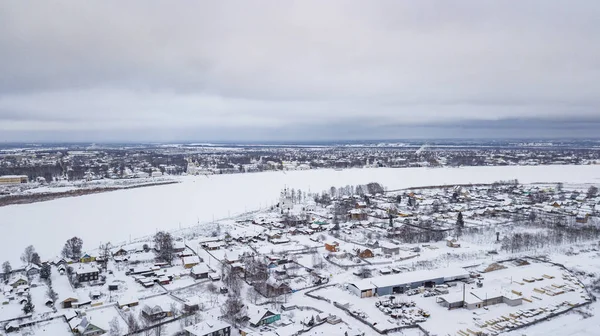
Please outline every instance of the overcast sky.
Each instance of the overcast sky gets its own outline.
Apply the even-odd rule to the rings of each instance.
[[[449,137],[567,137],[598,136],[600,113],[600,1],[424,1],[198,1],[175,4],[170,1],[103,1],[0,1],[0,141],[177,141],[188,140],[225,141],[434,138]]]

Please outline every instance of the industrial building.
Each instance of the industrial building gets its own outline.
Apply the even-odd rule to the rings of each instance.
[[[410,289],[421,287],[431,287],[451,281],[462,280],[470,277],[469,272],[461,268],[454,267],[432,270],[425,270],[389,275],[376,277],[362,280],[348,284],[348,289],[356,295],[362,298],[367,297],[371,297],[375,295],[381,296],[385,295],[400,294]]]
[[[455,293],[447,295],[439,296],[436,300],[438,304],[449,309],[464,308],[471,310],[497,304],[504,303],[510,306],[517,306],[522,304],[522,297],[510,291],[486,291],[482,289],[474,289],[460,293]]]

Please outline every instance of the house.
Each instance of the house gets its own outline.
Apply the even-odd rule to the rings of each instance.
[[[113,256],[126,256],[128,253],[128,251],[123,248],[118,248],[120,249],[116,249],[113,253],[112,252]]]
[[[285,283],[279,280],[272,276],[268,278],[266,282],[266,286],[267,292],[273,295],[279,295],[292,292],[291,288]]]
[[[97,267],[89,265],[90,264],[80,264],[79,267],[74,270],[74,272],[79,282],[86,282],[98,280],[99,276],[99,271]]]
[[[28,176],[26,175],[3,175],[1,176],[0,177],[0,184],[17,184],[28,183]]]
[[[224,244],[223,242],[209,242],[204,245],[204,246],[206,250],[218,250],[225,245]]]
[[[328,242],[325,242],[325,249],[330,252],[338,252],[339,248],[339,243],[336,241],[332,241]]]
[[[145,305],[142,309],[142,316],[148,320],[151,321],[155,321],[160,320],[167,317],[171,317],[173,316],[173,312],[168,309],[164,309],[159,305],[155,305],[152,307]]]
[[[200,310],[201,304],[203,307],[203,303],[198,300],[198,298],[189,298],[185,300],[184,305],[184,312],[188,313],[192,313],[197,311]]]
[[[100,299],[100,298],[102,295],[100,291],[99,290],[95,290],[90,292],[90,297],[92,300],[96,300]]]
[[[195,256],[188,256],[183,258],[183,264],[184,268],[189,269],[199,264],[201,261],[199,257],[194,255]]]
[[[17,296],[22,296],[28,293],[30,288],[28,285],[23,285],[19,286],[14,289]]]
[[[206,279],[211,271],[206,264],[202,263],[195,266],[191,268],[190,275],[195,279]]]
[[[185,251],[186,247],[185,243],[182,241],[177,241],[173,243],[173,252],[176,253],[180,253]]]
[[[19,322],[15,320],[14,320],[10,322],[9,322],[5,325],[4,330],[8,333],[10,333],[19,330]]]
[[[8,283],[11,287],[16,288],[23,285],[28,285],[28,281],[26,277],[22,275],[18,275],[14,278]]]
[[[353,209],[348,212],[348,216],[351,220],[360,221],[367,220],[367,213],[362,209]]]
[[[250,326],[254,327],[258,327],[262,325],[270,324],[274,322],[279,321],[281,318],[280,314],[264,308],[259,308],[259,309],[248,312],[248,317]]]
[[[369,249],[364,249],[362,250],[358,249],[356,250],[358,258],[372,258],[374,257],[374,253]]]
[[[576,223],[585,224],[588,222],[588,215],[580,212],[576,216]]]
[[[125,307],[134,307],[139,305],[139,300],[135,298],[131,298],[127,299],[120,299],[117,301],[117,305],[122,309]]]
[[[160,285],[167,285],[171,283],[171,278],[165,275],[160,275],[157,280]]]
[[[30,264],[25,267],[25,273],[27,277],[32,277],[39,274],[40,272],[40,268],[38,265],[34,264]]]
[[[400,247],[397,245],[391,243],[385,242],[381,242],[380,245],[380,247],[384,255],[390,255],[399,254],[400,251]]]
[[[86,253],[86,254],[83,255],[79,260],[80,263],[88,263],[92,262],[96,260],[96,257],[90,255]]]
[[[70,327],[74,334],[85,336],[92,336],[101,335],[106,333],[106,331],[96,326],[88,321],[87,317],[83,316],[85,317],[79,318],[74,318],[68,322]]]
[[[207,320],[191,326],[185,328],[185,336],[231,336],[231,325],[219,320]]]
[[[455,248],[459,248],[461,246],[457,239],[453,237],[448,237],[446,240],[446,244],[448,247]]]
[[[58,259],[56,259],[50,262],[51,265],[57,266],[57,267],[61,265],[66,266],[68,263],[66,259],[62,258]]]
[[[71,294],[73,295],[67,296],[61,299],[60,303],[63,309],[71,308],[75,305],[76,305],[79,300],[75,294]]]
[[[380,246],[380,242],[377,240],[368,240],[366,243],[367,246],[371,248],[379,248]]]

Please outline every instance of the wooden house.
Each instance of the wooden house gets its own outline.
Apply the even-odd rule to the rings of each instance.
[[[281,318],[280,314],[276,312],[272,311],[268,309],[259,308],[259,309],[252,311],[248,312],[248,318],[250,326],[254,327],[258,327],[264,325],[270,324],[280,320]]]
[[[339,243],[336,241],[333,241],[329,242],[325,242],[325,249],[330,252],[338,252],[339,250]]]
[[[189,269],[199,264],[200,264],[201,260],[199,257],[194,255],[195,256],[188,256],[183,258],[183,267],[187,269]]]
[[[357,249],[357,255],[358,257],[363,259],[368,258],[372,258],[374,257],[374,253],[370,249],[366,248],[368,249],[362,249],[364,250]]]

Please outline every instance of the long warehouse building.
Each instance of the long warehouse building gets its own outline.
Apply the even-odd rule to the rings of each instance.
[[[350,282],[347,288],[359,297],[371,297],[375,295],[381,296],[385,295],[400,294],[410,289],[417,288],[422,286],[427,287],[431,287],[452,281],[467,279],[470,277],[469,272],[460,267],[454,267],[431,270],[425,270],[382,276],[366,279],[351,283]]]

